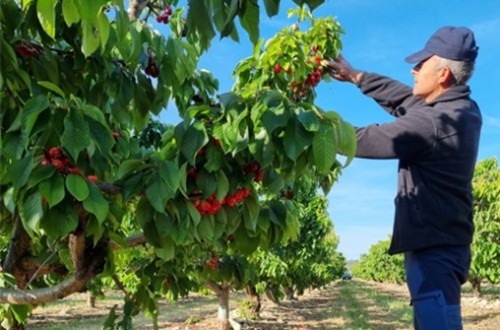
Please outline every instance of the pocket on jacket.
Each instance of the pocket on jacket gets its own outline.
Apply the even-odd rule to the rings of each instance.
[[[439,206],[435,197],[434,199],[431,194],[428,190],[424,184],[419,184],[413,188],[411,194],[410,192],[409,205],[410,215],[414,223],[421,225],[426,225],[431,222],[437,217],[439,217]]]

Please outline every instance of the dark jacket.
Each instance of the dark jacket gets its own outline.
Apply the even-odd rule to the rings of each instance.
[[[478,106],[470,97],[470,90],[468,86],[456,86],[440,95],[433,101],[427,104],[421,98],[413,96],[411,88],[389,78],[365,72],[359,84],[361,91],[372,98],[396,119],[390,123],[357,128],[357,157],[379,159],[399,159],[398,174],[398,189],[395,201],[395,218],[391,245],[389,250],[390,254],[421,249],[435,246],[458,245],[467,245],[471,243],[474,229],[472,218],[472,192],[471,183],[476,161],[482,120]]]

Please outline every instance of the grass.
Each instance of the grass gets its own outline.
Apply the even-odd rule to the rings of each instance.
[[[343,303],[345,311],[342,316],[347,320],[346,329],[389,329],[410,328],[412,323],[412,310],[407,300],[390,294],[378,291],[363,282],[355,281],[344,281],[340,283],[340,293]]]

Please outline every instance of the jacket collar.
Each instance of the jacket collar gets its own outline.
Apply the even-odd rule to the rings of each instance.
[[[462,98],[468,98],[471,93],[470,87],[466,85],[461,85],[463,86],[456,86],[451,88],[437,97],[426,105],[433,105],[440,102],[445,102],[454,100]]]

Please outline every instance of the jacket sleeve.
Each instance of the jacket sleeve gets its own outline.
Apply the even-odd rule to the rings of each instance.
[[[389,113],[396,117],[393,122],[382,124],[376,124],[356,128],[357,142],[356,156],[362,158],[385,159],[410,159],[429,152],[435,144],[437,134],[435,122],[432,115],[433,109],[425,104],[421,99],[413,96],[411,88],[394,80],[378,75],[365,73],[359,85],[363,93],[372,98]]]
[[[415,106],[419,104],[423,105],[425,101],[412,95],[412,88],[390,78],[376,74],[365,72],[362,77],[358,86],[364,94],[372,98],[386,111],[390,114],[396,117],[405,115],[407,108]]]

